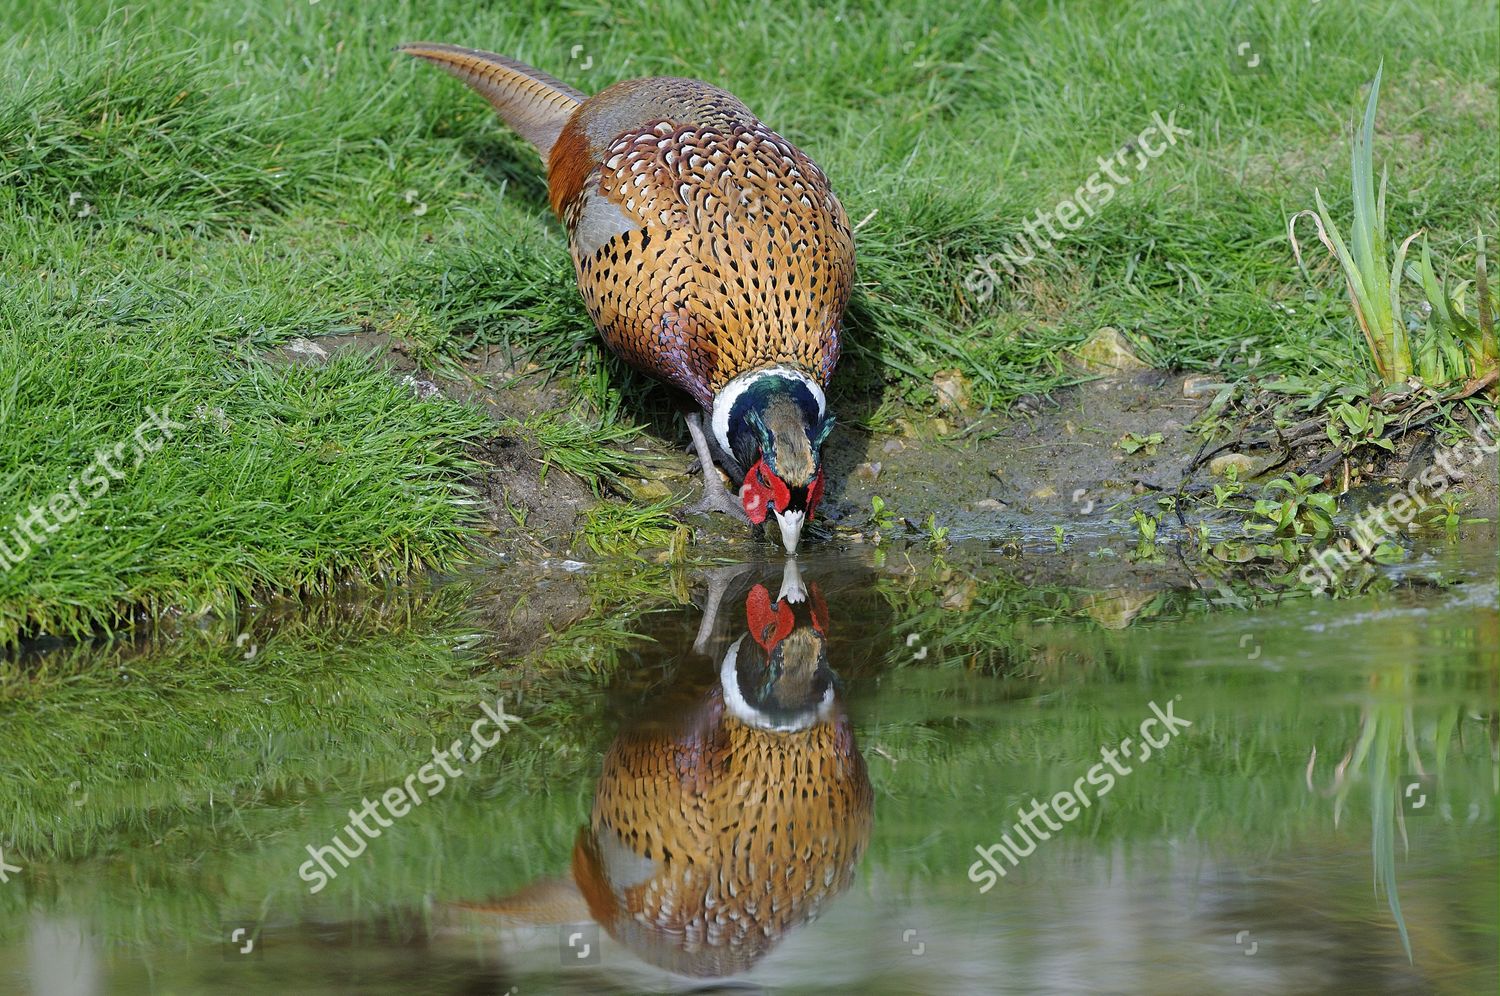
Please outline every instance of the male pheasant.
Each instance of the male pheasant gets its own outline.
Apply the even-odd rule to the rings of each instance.
[[[821,449],[833,426],[824,391],[841,352],[841,323],[854,275],[854,243],[847,216],[820,167],[757,119],[739,99],[707,82],[662,76],[619,82],[590,97],[531,67],[493,53],[439,44],[411,43],[399,50],[436,64],[484,95],[509,125],[535,146],[546,162],[550,204],[566,227],[579,286],[590,314],[607,345],[633,366],[690,394],[708,421],[707,439],[697,411],[686,419],[704,475],[705,496],[693,511],[719,510],[759,524],[774,514],[787,552],[794,554],[825,489]],[[715,459],[739,485],[739,502],[733,501],[714,470]]]

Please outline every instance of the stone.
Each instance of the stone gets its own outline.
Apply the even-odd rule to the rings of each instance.
[[[977,595],[978,587],[977,582],[970,577],[955,584],[949,584],[945,589],[940,605],[944,610],[964,612],[971,608]]]
[[[419,400],[425,400],[441,393],[438,385],[433,381],[406,373],[401,380],[402,385],[409,388]]]
[[[1225,453],[1214,457],[1209,463],[1208,468],[1211,475],[1218,476],[1228,476],[1231,468],[1235,471],[1238,480],[1248,480],[1260,475],[1269,463],[1268,459],[1237,453]]]
[[[635,448],[635,452],[642,454],[646,459],[641,460],[638,466],[640,476],[651,480],[666,481],[680,481],[685,478],[695,478],[696,474],[690,473],[692,458],[685,452],[673,451],[665,453],[659,453],[641,448]]]
[[[882,466],[881,462],[865,462],[857,465],[854,469],[852,475],[855,479],[870,484],[874,484],[880,476]]]
[[[1082,608],[1101,626],[1111,630],[1125,629],[1156,597],[1158,592],[1148,591],[1115,590],[1110,592],[1088,595],[1082,601]]]
[[[319,360],[326,359],[329,354],[319,345],[305,338],[295,338],[287,343],[283,348],[288,353],[296,357],[301,357],[313,360]]]
[[[1075,354],[1077,362],[1088,372],[1106,374],[1146,370],[1150,367],[1135,355],[1123,334],[1113,326],[1103,326],[1088,340],[1076,349]]]
[[[1228,386],[1217,375],[1198,374],[1185,377],[1182,386],[1182,393],[1185,398],[1192,399],[1210,398]]]
[[[958,369],[949,369],[936,372],[931,383],[940,409],[952,413],[963,413],[970,408],[970,393],[968,381]]]
[[[633,499],[644,503],[648,503],[672,497],[674,493],[670,488],[660,481],[642,478],[633,482],[628,480],[621,482]]]

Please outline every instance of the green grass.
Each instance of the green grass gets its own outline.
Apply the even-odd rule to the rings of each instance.
[[[405,592],[309,607],[292,615],[186,627],[184,632],[139,643],[119,638],[0,664],[0,708],[7,752],[0,762],[7,814],[0,835],[22,851],[86,855],[113,850],[121,833],[146,820],[164,829],[193,816],[199,800],[215,797],[232,810],[300,794],[308,784],[353,777],[353,771],[403,763],[419,746],[464,720],[457,702],[476,701],[494,685],[474,650],[473,628],[462,613],[464,590],[456,585],[433,594]],[[359,743],[358,754],[338,759],[326,753],[331,743]],[[65,715],[81,720],[75,728],[59,722]]]
[[[402,776],[415,758],[465,732],[482,702],[508,693],[507,711],[523,716],[523,725],[497,747],[486,776],[539,793],[562,771],[572,780],[597,760],[600,731],[574,720],[606,683],[649,642],[641,621],[685,601],[664,569],[645,568],[627,597],[630,581],[582,593],[577,621],[541,636],[496,635],[497,624],[485,575],[429,588],[417,585],[289,606],[241,619],[189,624],[144,640],[120,637],[0,660],[0,842],[35,859],[84,859],[131,851],[138,834],[167,838],[173,848],[197,849],[221,832],[246,843],[264,834],[298,832],[311,807],[323,815],[325,795]],[[533,588],[499,595],[505,610],[524,612]],[[527,671],[546,676],[537,696],[516,684]]]
[[[470,412],[398,397],[367,361],[317,373],[259,365],[254,356],[291,338],[372,328],[393,335],[418,359],[445,364],[478,347],[505,342],[565,377],[610,424],[584,442],[599,450],[640,421],[675,433],[667,397],[603,353],[576,292],[559,224],[550,216],[535,155],[454,80],[392,54],[396,42],[426,38],[484,46],[527,60],[590,92],[626,76],[686,73],[727,87],[825,167],[858,229],[859,273],[835,400],[851,422],[876,418],[883,403],[928,404],[934,371],[961,369],[979,406],[997,407],[1075,378],[1065,354],[1105,323],[1124,329],[1153,363],[1244,374],[1250,356],[1263,356],[1258,372],[1363,383],[1364,357],[1335,274],[1298,274],[1284,231],[1315,188],[1349,190],[1345,149],[1351,100],[1385,61],[1380,144],[1389,151],[1392,231],[1426,230],[1436,259],[1472,274],[1475,230],[1497,231],[1495,16],[1484,0],[1424,0],[1394,6],[1286,0],[1232,8],[1203,0],[1160,3],[808,3],[724,2],[710,11],[661,3],[351,4],[18,2],[0,15],[0,345],[0,521],[76,473],[91,446],[134,426],[145,404],[219,407],[241,434],[215,439],[209,419],[150,462],[0,584],[0,641],[27,629],[75,632],[119,621],[128,605],[202,607],[255,587],[288,591],[342,573],[369,574],[452,560],[462,537],[459,441],[479,428]],[[1160,111],[1193,133],[1143,171],[1075,235],[979,303],[963,286],[977,259],[1005,247],[1025,217],[1054,208]],[[1242,34],[1265,49],[1265,72],[1240,74],[1228,53]]]
[[[636,463],[632,454],[614,448],[639,435],[636,427],[611,420],[610,414],[591,424],[566,413],[539,413],[517,424],[534,438],[542,452],[542,480],[552,467],[557,467],[589,483],[597,493],[602,484],[617,483]]]
[[[76,489],[89,504],[68,523],[52,517],[31,530],[44,542],[7,547],[32,552],[0,575],[0,645],[32,632],[76,637],[124,623],[131,607],[192,612],[228,606],[266,590],[317,593],[346,578],[402,578],[424,564],[453,562],[462,552],[466,529],[462,479],[472,468],[454,446],[484,425],[478,414],[445,401],[419,402],[384,372],[359,358],[338,358],[323,366],[272,366],[255,358],[224,356],[184,328],[143,336],[58,323],[48,326],[46,363],[36,363],[15,340],[0,341],[0,366],[19,372],[0,401],[0,469],[7,539],[14,540],[15,518]],[[154,452],[108,460],[119,480],[88,473],[99,448],[132,441],[149,407],[181,425]]]
[[[679,500],[669,497],[648,503],[625,505],[602,503],[585,512],[581,532],[585,544],[598,555],[627,554],[647,548],[668,546],[679,534],[679,530],[684,529],[672,513],[682,505]],[[673,550],[674,557],[680,560],[681,550]]]

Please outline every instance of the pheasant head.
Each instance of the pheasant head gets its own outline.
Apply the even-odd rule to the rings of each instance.
[[[834,417],[827,412],[823,392],[814,379],[789,368],[775,367],[756,371],[735,379],[715,398],[713,410],[714,427],[721,446],[746,470],[740,489],[740,499],[749,520],[756,525],[775,517],[786,552],[796,554],[804,527],[812,519],[823,495],[825,477],[821,450],[834,425]]]
[[[730,647],[721,666],[721,684],[727,708],[740,721],[757,728],[779,732],[795,732],[826,719],[834,704],[836,678],[827,660],[828,607],[817,585],[804,586],[794,560],[788,560],[782,586],[774,603],[766,586],[755,584],[746,599],[746,618],[750,640],[741,639]]]

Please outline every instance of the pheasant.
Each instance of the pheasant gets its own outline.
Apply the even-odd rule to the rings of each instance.
[[[824,392],[840,355],[842,322],[854,274],[854,243],[847,216],[822,170],[725,90],[691,78],[659,77],[621,81],[591,97],[535,69],[497,54],[442,44],[410,43],[398,50],[436,64],[486,97],[507,124],[536,147],[546,164],[550,204],[566,228],[580,292],[603,341],[630,365],[687,393],[699,407],[686,420],[704,476],[704,497],[692,511],[722,511],[758,526],[774,515],[786,552],[793,554],[824,493],[821,450],[834,424]],[[738,485],[737,502],[717,477],[716,461]]]
[[[621,731],[605,755],[588,823],[578,831],[572,857],[572,880],[544,879],[502,899],[457,904],[453,911],[499,918],[506,925],[595,921],[616,940],[650,964],[688,976],[719,977],[749,970],[790,931],[811,921],[848,888],[871,835],[874,794],[827,660],[828,609],[816,584],[803,584],[791,559],[775,599],[762,583],[750,588],[737,629],[712,641],[719,663],[717,683],[684,707]],[[712,636],[722,589],[712,594],[698,645],[702,649]]]

